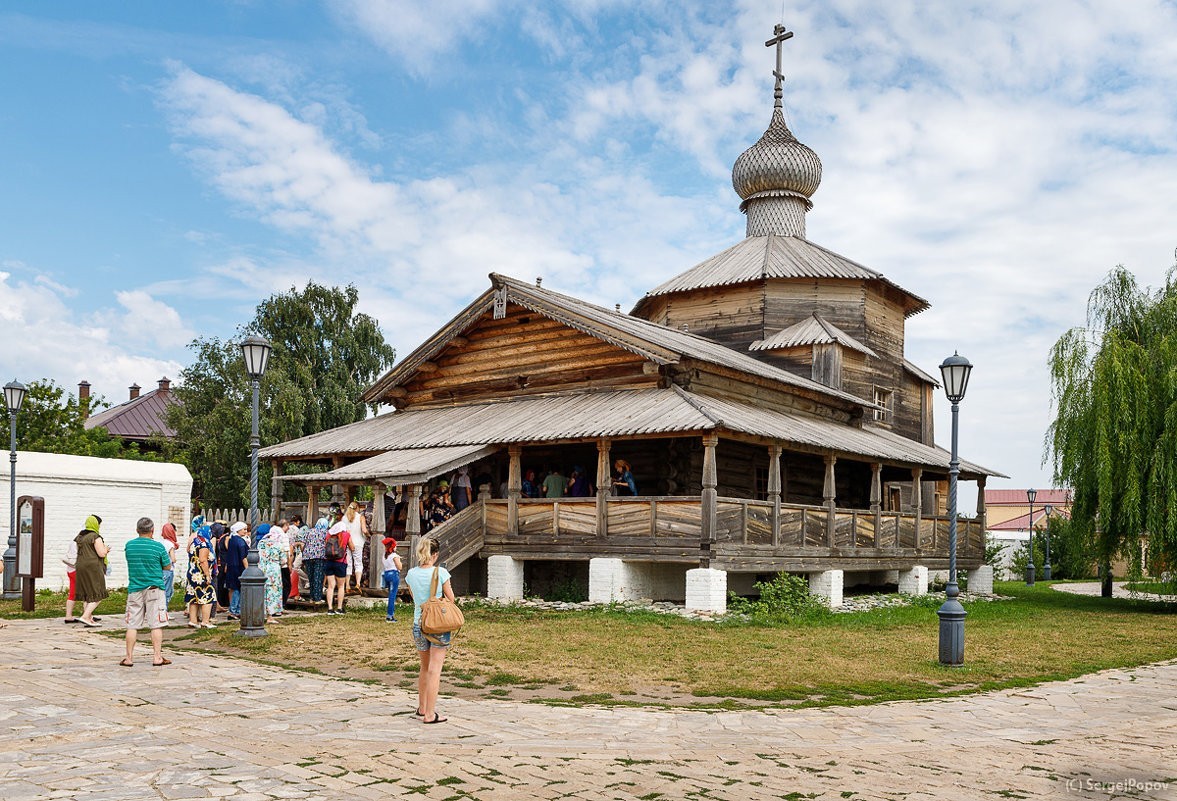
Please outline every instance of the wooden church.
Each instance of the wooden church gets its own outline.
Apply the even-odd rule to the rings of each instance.
[[[838,605],[844,585],[896,583],[912,593],[926,588],[928,570],[944,570],[948,561],[947,478],[950,455],[933,441],[933,397],[938,381],[904,357],[906,321],[929,303],[864,266],[805,239],[805,219],[821,177],[821,161],[785,126],[778,49],[788,35],[778,26],[775,103],[768,129],[735,163],[732,182],[747,220],[746,239],[648,291],[628,314],[495,273],[484,292],[364,393],[364,401],[396,407],[378,417],[262,449],[275,466],[275,492],[287,480],[307,486],[311,518],[322,486],[350,495],[359,486],[374,486],[379,508],[385,488],[400,488],[412,510],[431,485],[464,466],[482,479],[475,502],[433,531],[459,591],[504,599],[542,593],[558,581],[580,583],[592,600],[663,599],[685,601],[690,608],[723,610],[728,591],[749,592],[755,580],[780,571],[809,574],[812,588]],[[959,522],[958,564],[983,584],[984,482],[994,472],[965,461],[959,477],[979,483],[977,517]],[[575,465],[595,480],[591,497],[527,498],[521,493],[525,472],[551,466],[566,474]],[[613,466],[620,459],[631,465],[638,495],[615,496]],[[330,463],[328,473],[282,475],[285,463]],[[420,532],[417,514],[408,514],[403,535],[407,547]],[[384,509],[376,508],[376,528],[383,528]]]

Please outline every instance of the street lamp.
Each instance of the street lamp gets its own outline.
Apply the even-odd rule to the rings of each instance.
[[[1025,571],[1025,582],[1027,586],[1033,586],[1035,583],[1035,574],[1033,539],[1034,530],[1033,519],[1033,506],[1036,495],[1036,490],[1032,488],[1026,491],[1027,496],[1029,503],[1029,536],[1028,559]]]
[[[258,452],[260,443],[259,436],[259,382],[266,369],[272,347],[269,341],[257,335],[251,335],[240,344],[247,374],[251,380],[252,398],[251,436],[251,473],[250,484],[251,498],[250,511],[251,531],[256,531],[258,524]],[[262,637],[268,634],[264,627],[266,617],[264,601],[266,576],[258,566],[259,556],[256,544],[251,536],[251,546],[247,555],[247,567],[240,576],[241,609],[239,634],[248,637]]]
[[[959,403],[965,395],[972,365],[966,358],[955,353],[941,364],[940,368],[947,398],[951,403],[952,420],[951,455],[949,478],[949,579],[946,589],[946,601],[937,611],[939,619],[939,662],[948,666],[961,666],[964,662],[964,621],[967,614],[958,599],[959,591],[956,562],[957,540],[957,482],[959,473],[958,434]]]
[[[1046,522],[1045,545],[1045,563],[1043,567],[1043,579],[1049,581],[1052,577],[1052,573],[1050,551],[1050,533],[1049,529],[1050,521],[1050,517],[1053,511],[1053,505],[1047,504],[1044,508],[1044,515]]]
[[[17,514],[16,503],[16,465],[17,461],[16,444],[16,419],[27,393],[26,387],[14,379],[3,387],[4,395],[10,419],[10,526],[7,547],[3,555],[4,568],[2,597],[6,599],[21,597],[20,582],[16,575]]]

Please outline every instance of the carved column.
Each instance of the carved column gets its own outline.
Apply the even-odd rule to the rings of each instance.
[[[780,539],[781,517],[781,495],[782,489],[780,460],[782,451],[781,445],[773,444],[769,446],[769,462],[767,492],[767,498],[772,508],[771,512],[772,546],[778,546]]]
[[[823,498],[827,511],[827,546],[832,549],[835,545],[836,511],[836,491],[835,466],[837,459],[832,453],[824,456],[825,468],[825,476],[823,492]]]
[[[282,483],[283,461],[280,459],[273,459],[271,463],[272,465],[272,474],[270,498],[271,519],[275,521],[285,516],[282,509],[283,481]]]
[[[984,559],[985,533],[987,529],[987,510],[984,495],[985,495],[986,477],[981,475],[977,480],[977,502],[976,513],[977,521],[980,527],[980,540],[982,544],[982,552],[977,555]],[[965,539],[965,549],[967,552],[968,546],[968,536]]]
[[[385,535],[385,519],[384,486],[380,484],[373,484],[373,502],[372,523],[369,530],[370,534],[367,544],[369,556],[368,577],[368,587],[375,590],[380,588],[382,579],[384,550],[382,541]]]
[[[611,495],[612,479],[610,460],[611,441],[607,439],[600,439],[597,443],[598,456],[596,482],[597,490],[597,505],[596,510],[597,518],[596,533],[598,537],[603,538],[608,535],[608,499]]]
[[[508,478],[508,517],[507,524],[508,534],[517,535],[519,530],[518,523],[518,507],[522,486],[521,461],[522,445],[509,445],[508,450],[509,457]]]
[[[307,511],[305,523],[309,526],[313,527],[319,518],[319,510],[318,501],[320,489],[318,485],[308,484],[307,489],[308,500],[307,505]]]
[[[912,473],[913,479],[912,508],[915,521],[915,547],[918,549],[922,548],[922,476],[923,472],[922,468],[913,468]]]
[[[420,516],[421,512],[420,506],[422,493],[422,484],[412,484],[407,487],[407,495],[405,533],[405,538],[409,544],[408,567],[416,566],[416,547],[421,534]]]
[[[701,544],[700,567],[705,568],[710,567],[712,545],[715,541],[717,525],[717,478],[716,447],[718,443],[718,436],[713,434],[703,436],[704,452],[702,478],[701,517]]]
[[[871,463],[871,482],[870,497],[871,511],[874,518],[875,542],[875,548],[880,545],[881,523],[882,490],[881,477],[882,463]]]

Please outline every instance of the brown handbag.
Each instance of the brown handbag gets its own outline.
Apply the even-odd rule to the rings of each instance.
[[[437,593],[439,577],[439,569],[435,566],[430,584],[429,599],[421,605],[420,630],[432,642],[437,642],[428,636],[450,633],[456,633],[464,624],[464,615],[458,606],[452,601],[445,597],[437,597]]]

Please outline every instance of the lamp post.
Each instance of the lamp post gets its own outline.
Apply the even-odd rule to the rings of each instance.
[[[1033,523],[1033,506],[1036,495],[1036,490],[1032,488],[1026,492],[1029,503],[1029,536],[1028,559],[1025,571],[1025,582],[1027,586],[1033,586],[1035,583],[1035,569],[1033,551],[1034,528]]]
[[[14,379],[4,386],[3,390],[10,420],[10,526],[7,547],[3,555],[3,598],[8,599],[21,597],[20,582],[16,575],[17,516],[16,503],[16,420],[27,391],[25,386]]]
[[[1044,516],[1046,521],[1045,544],[1045,563],[1043,567],[1043,579],[1049,581],[1052,577],[1052,573],[1050,551],[1050,533],[1049,529],[1050,521],[1050,517],[1053,511],[1052,505],[1048,504],[1044,508]]]
[[[949,476],[949,579],[946,589],[946,600],[937,611],[939,619],[939,662],[948,666],[960,666],[964,664],[964,623],[966,612],[958,599],[959,593],[956,562],[957,542],[957,484],[959,472],[958,433],[959,403],[965,395],[972,365],[966,358],[955,353],[940,365],[941,372],[946,394],[951,404],[952,419],[951,456]]]
[[[252,399],[251,438],[251,469],[250,488],[251,496],[250,511],[251,531],[256,531],[258,524],[258,451],[260,443],[259,436],[259,382],[266,369],[272,347],[269,341],[257,335],[252,335],[240,344],[247,373],[251,381]],[[239,635],[250,637],[261,637],[269,635],[264,626],[266,616],[264,603],[265,575],[258,565],[259,556],[256,544],[252,543],[247,555],[247,566],[241,575],[241,610]]]

